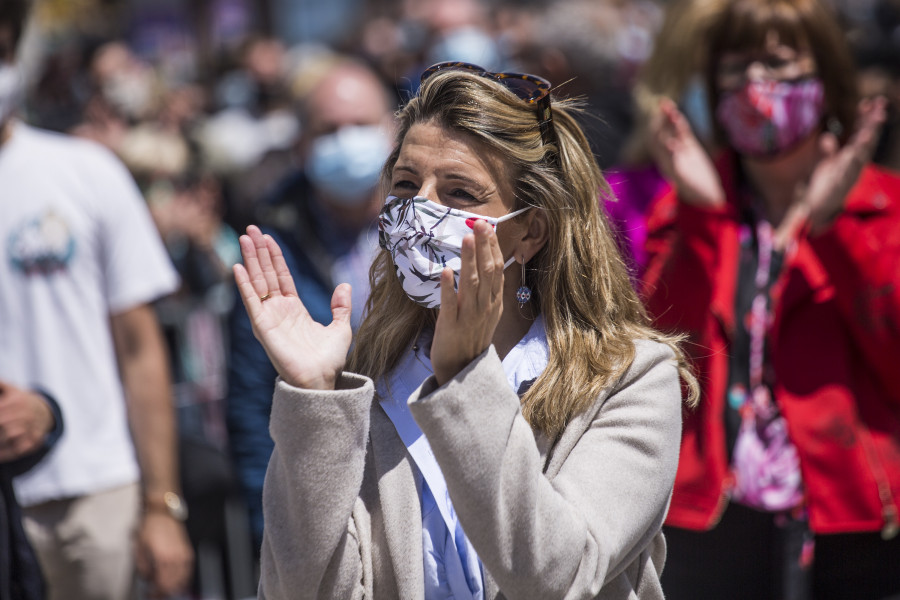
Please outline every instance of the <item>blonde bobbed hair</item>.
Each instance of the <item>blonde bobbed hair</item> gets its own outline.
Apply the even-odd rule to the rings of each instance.
[[[590,406],[604,387],[612,384],[633,362],[636,339],[652,339],[669,345],[675,352],[690,404],[696,400],[697,388],[678,345],[679,339],[654,330],[636,293],[598,201],[608,188],[584,135],[573,117],[574,107],[570,101],[553,101],[553,127],[558,143],[543,145],[535,110],[495,81],[465,72],[453,71],[435,73],[423,83],[418,93],[398,113],[397,146],[385,164],[381,179],[387,188],[404,139],[413,124],[428,123],[469,136],[480,146],[496,153],[505,163],[519,207],[529,205],[544,211],[550,232],[546,245],[528,262],[527,281],[534,293],[531,301],[544,317],[549,347],[549,364],[522,399],[522,412],[532,427],[554,440],[573,416]],[[349,369],[376,379],[389,373],[425,328],[434,326],[437,311],[419,306],[406,296],[396,275],[390,254],[381,250],[370,271],[371,292],[349,361]]]

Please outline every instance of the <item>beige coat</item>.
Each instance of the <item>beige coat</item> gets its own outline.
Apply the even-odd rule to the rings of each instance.
[[[666,555],[662,528],[677,467],[681,427],[680,387],[672,352],[664,345],[641,340],[632,367],[585,412],[575,416],[554,444],[535,434],[521,415],[518,397],[510,388],[493,346],[442,388],[430,377],[409,399],[411,412],[430,443],[445,478],[457,516],[483,564],[487,599],[568,598],[662,599],[659,577]],[[273,600],[305,598],[423,600],[424,594],[420,492],[422,478],[389,419],[376,400],[371,379],[345,373],[335,391],[298,390],[281,381],[276,385],[270,428],[276,446],[267,470],[263,498],[265,520],[259,597]]]

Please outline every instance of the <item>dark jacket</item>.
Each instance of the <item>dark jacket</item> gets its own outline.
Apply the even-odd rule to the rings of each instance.
[[[228,391],[226,409],[229,443],[250,515],[251,527],[258,547],[263,531],[262,506],[262,490],[265,473],[274,445],[269,434],[269,423],[276,373],[260,343],[254,337],[249,318],[241,300],[237,297],[229,319]],[[331,298],[336,284],[332,281],[331,272],[335,257],[349,250],[356,242],[356,234],[338,231],[317,205],[308,182],[302,174],[298,173],[281,183],[264,203],[259,218],[262,231],[272,236],[281,248],[286,263],[293,277],[298,294],[313,319],[326,325],[332,321]]]
[[[10,462],[0,463],[0,548],[0,600],[42,600],[45,596],[44,581],[37,558],[27,538],[23,527],[21,510],[15,495],[12,482],[14,477],[24,473],[36,465],[47,453],[63,433],[63,420],[58,404],[48,395],[44,394],[54,417],[55,427],[46,437],[43,445],[33,453]]]

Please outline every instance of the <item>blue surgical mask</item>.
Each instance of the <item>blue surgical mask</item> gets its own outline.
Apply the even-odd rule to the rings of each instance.
[[[477,27],[466,26],[454,29],[446,33],[434,43],[428,53],[428,63],[434,63],[448,61],[460,61],[483,65],[491,70],[500,68],[502,61],[497,42],[485,31]]]
[[[307,175],[314,187],[324,192],[332,199],[345,206],[355,206],[369,201],[378,181],[382,167],[390,152],[391,146],[387,133],[381,126],[346,126],[334,133],[321,136],[315,139],[305,166]]]

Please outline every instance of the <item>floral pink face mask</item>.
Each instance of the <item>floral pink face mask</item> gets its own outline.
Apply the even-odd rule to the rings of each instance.
[[[716,112],[717,121],[723,127],[732,146],[738,153],[751,156],[773,156],[788,150],[811,134],[820,125],[824,110],[824,86],[819,78],[805,78],[797,81],[749,81],[741,88],[723,95]]]

